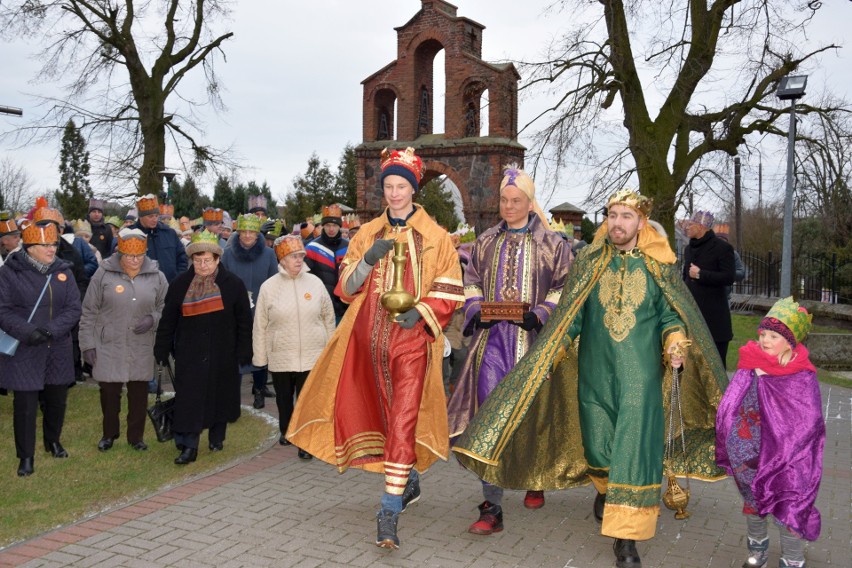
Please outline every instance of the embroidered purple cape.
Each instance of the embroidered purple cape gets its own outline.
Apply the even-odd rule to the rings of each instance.
[[[546,323],[552,311],[558,302],[571,264],[571,251],[560,235],[546,227],[537,215],[532,214],[526,233],[508,233],[505,221],[485,231],[475,242],[464,274],[465,294],[463,331],[465,335],[473,335],[468,355],[448,405],[449,432],[451,439],[463,432],[478,408],[494,388],[526,353],[538,335],[536,331],[527,332],[518,326],[507,322],[501,322],[488,329],[474,329],[473,319],[480,311],[482,301],[505,301],[504,291],[513,288],[520,296],[515,301],[527,302],[542,324]]]
[[[719,405],[716,420],[716,463],[734,477],[745,502],[744,512],[763,516],[770,514],[781,524],[810,541],[818,539],[821,526],[820,512],[814,507],[821,479],[825,432],[820,393],[815,373],[806,370],[783,376],[757,375],[753,369],[739,369],[734,375]]]

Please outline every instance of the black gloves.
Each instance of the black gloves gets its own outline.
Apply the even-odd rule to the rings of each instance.
[[[149,314],[150,315],[145,315],[140,318],[133,329],[134,334],[140,334],[145,333],[151,330],[153,326],[154,322],[153,316]]]
[[[363,259],[368,265],[374,265],[390,251],[393,247],[394,239],[379,239],[365,252]]]
[[[407,329],[412,329],[415,325],[422,317],[419,311],[415,308],[412,308],[407,311],[403,313],[397,315],[395,320],[402,328]]]
[[[481,313],[477,313],[473,318],[473,323],[476,328],[484,329],[488,329],[500,322],[498,320],[486,321],[481,321]]]
[[[529,332],[534,330],[537,331],[541,329],[542,325],[537,316],[533,311],[529,311],[524,313],[522,322],[510,322],[516,325]]]
[[[52,337],[51,332],[42,328],[36,328],[30,335],[27,339],[26,344],[31,346],[35,346],[43,344],[49,341]]]

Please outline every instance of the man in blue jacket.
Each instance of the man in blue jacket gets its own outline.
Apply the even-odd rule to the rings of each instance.
[[[160,210],[157,197],[151,193],[137,199],[138,220],[130,228],[138,228],[146,234],[148,242],[147,256],[152,259],[158,261],[160,271],[164,273],[168,282],[171,283],[177,275],[187,270],[188,261],[184,246],[181,242],[177,233],[167,225],[159,221]]]

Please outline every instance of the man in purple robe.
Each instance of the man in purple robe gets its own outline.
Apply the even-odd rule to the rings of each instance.
[[[500,189],[500,223],[484,232],[475,242],[465,274],[464,335],[473,335],[468,355],[448,407],[450,438],[460,435],[464,431],[474,414],[497,385],[529,349],[559,300],[572,258],[571,251],[560,234],[550,230],[542,212],[536,203],[534,181],[522,170],[510,165],[505,172]],[[470,533],[487,535],[503,530],[502,488],[483,482],[484,502],[479,506],[480,518],[468,528]],[[482,302],[518,302],[530,305],[518,321],[487,321],[482,319]],[[528,491],[523,504],[528,508],[541,508],[544,504],[543,491]]]

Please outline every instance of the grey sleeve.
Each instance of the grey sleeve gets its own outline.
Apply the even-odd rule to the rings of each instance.
[[[373,265],[368,264],[365,260],[361,259],[355,269],[345,284],[345,293],[350,296],[354,295],[363,284],[372,270]]]

